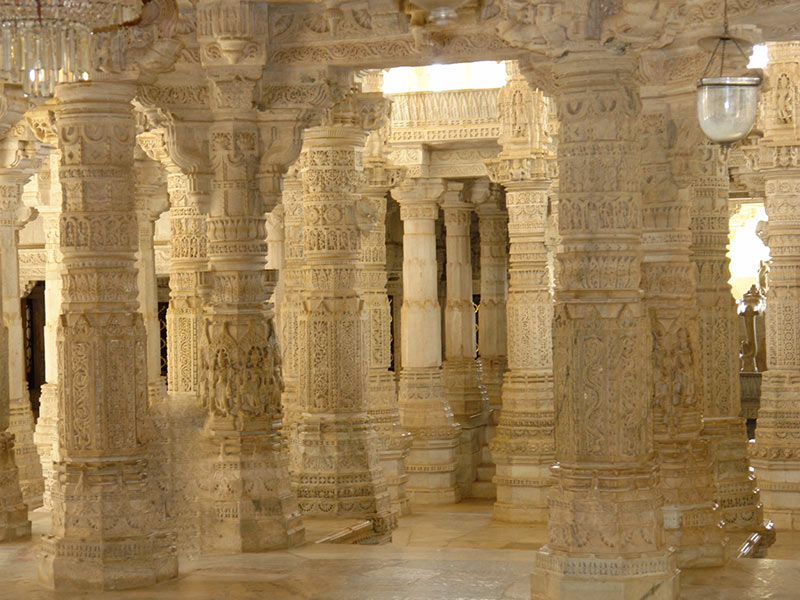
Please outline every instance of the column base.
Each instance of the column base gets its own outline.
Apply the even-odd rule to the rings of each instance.
[[[52,491],[54,483],[53,470],[53,462],[59,460],[58,452],[57,423],[58,385],[50,383],[42,385],[40,396],[40,415],[35,427],[34,440],[40,460],[42,472],[43,487],[42,504],[46,510],[52,511],[53,507],[52,500]]]
[[[598,600],[677,600],[679,596],[679,571],[676,566],[674,557],[669,551],[632,558],[605,558],[592,555],[570,556],[565,553],[552,551],[546,545],[537,552],[534,572],[531,579],[531,600],[572,600],[583,598]]]
[[[449,430],[440,431],[420,430],[413,432],[413,441],[406,463],[406,470],[408,477],[406,491],[411,504],[452,504],[462,500],[457,480],[458,451],[460,440],[459,427],[455,426]],[[449,438],[442,438],[447,433],[451,434]]]
[[[663,507],[665,525],[664,530],[665,543],[675,549],[676,564],[680,568],[696,568],[719,567],[724,565],[727,557],[726,552],[728,538],[724,536],[724,532],[713,520],[713,513],[709,507],[705,507],[693,509],[679,509],[672,512],[669,507]]]
[[[368,414],[377,434],[378,457],[385,478],[393,513],[400,515],[409,514],[409,501],[406,491],[408,477],[406,473],[406,461],[412,441],[412,435],[401,426],[397,398],[397,387],[393,373],[385,369],[371,369],[368,374],[367,387],[370,408]]]
[[[205,496],[200,513],[200,527],[203,550],[214,552],[259,552],[296,546],[304,542],[305,533],[296,499],[290,488],[286,457],[281,456],[281,443],[277,436],[268,436],[261,432],[226,432],[210,440],[207,456],[211,456],[205,469],[207,480],[199,483]]]
[[[457,479],[461,498],[471,497],[472,484],[478,479],[478,466],[481,461],[481,449],[486,439],[486,427],[488,422],[489,402],[487,393],[481,381],[481,366],[479,361],[469,358],[462,359],[447,359],[442,366],[442,374],[446,400],[452,409],[455,419],[462,426],[458,456]]]
[[[81,539],[65,539],[47,535],[42,538],[37,560],[37,569],[40,582],[49,589],[60,591],[107,591],[143,587],[178,577],[178,564],[173,538],[150,536],[146,537],[92,542]]]
[[[437,367],[424,368],[405,368],[399,376],[398,399],[402,426],[411,432],[413,439],[406,463],[406,471],[409,477],[406,490],[412,504],[445,504],[458,502],[461,498],[457,480],[458,452],[462,427],[455,421],[445,395],[441,369]]]
[[[14,436],[7,431],[0,433],[0,543],[29,538],[31,534],[31,524],[28,520],[28,509],[23,500],[19,485],[18,471],[14,461]]]
[[[714,464],[715,500],[719,506],[718,512],[725,523],[725,531],[755,531],[760,528],[763,520],[763,511],[755,478],[750,474],[748,456],[748,442],[746,436],[744,419],[737,417],[721,417],[717,418],[704,418],[702,435],[709,440],[710,449]]]
[[[508,463],[498,463],[494,481],[497,488],[497,500],[494,505],[494,518],[500,521],[522,523],[547,523],[549,518],[548,497],[548,492],[553,483],[550,473],[549,464],[522,464],[514,462]]]
[[[292,470],[292,488],[296,493],[301,511],[305,514],[318,516],[368,519],[372,523],[375,537],[379,539],[392,531],[397,526],[397,516],[392,510],[384,476],[378,459],[377,440],[371,423],[365,413],[354,413],[352,419],[343,419],[341,415],[303,413],[297,428],[298,461]]]
[[[44,483],[40,459],[34,440],[34,421],[27,392],[24,397],[10,400],[10,418],[8,431],[15,435],[15,460],[19,473],[19,479],[23,500],[30,510],[41,507],[43,502]]]

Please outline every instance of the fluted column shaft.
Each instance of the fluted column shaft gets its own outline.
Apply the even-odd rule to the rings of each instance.
[[[435,224],[438,211],[438,200],[445,189],[440,179],[408,180],[391,193],[399,203],[403,229],[403,301],[401,311],[401,356],[402,368],[399,379],[398,400],[402,425],[412,433],[413,440],[406,466],[409,477],[407,491],[412,503],[452,503],[460,499],[456,476],[460,426],[454,419],[451,408],[445,396],[441,367],[441,316],[438,293]]]
[[[43,538],[38,570],[43,584],[56,589],[111,589],[146,585],[177,575],[177,560],[171,535],[159,531],[164,524],[159,505],[152,502],[153,491],[147,467],[149,450],[143,439],[147,416],[147,367],[145,353],[145,330],[137,305],[135,258],[138,237],[134,201],[133,157],[135,142],[135,126],[130,103],[136,89],[129,83],[104,82],[59,85],[56,118],[61,153],[60,176],[64,194],[59,226],[62,260],[62,303],[57,335],[60,373],[58,426],[61,461],[56,462],[51,534]]]
[[[634,75],[636,60],[605,53],[571,53],[555,65],[558,82],[556,98],[560,128],[558,159],[559,177],[559,230],[562,240],[555,311],[553,343],[556,463],[552,470],[555,480],[549,499],[548,544],[538,552],[532,584],[532,598],[575,598],[590,586],[595,598],[630,597],[677,598],[675,559],[664,545],[661,495],[653,452],[648,360],[649,330],[640,292],[641,208],[641,178],[637,121],[641,107]],[[587,575],[604,574],[587,584]]]

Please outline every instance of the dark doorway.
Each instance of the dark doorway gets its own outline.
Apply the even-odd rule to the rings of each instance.
[[[41,388],[46,381],[45,370],[45,349],[44,338],[45,316],[45,283],[41,281],[36,281],[28,294],[21,299],[21,306],[26,373],[28,387],[34,418],[38,420]]]

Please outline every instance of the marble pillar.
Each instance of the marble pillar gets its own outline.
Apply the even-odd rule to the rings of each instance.
[[[769,64],[767,70],[770,87],[763,99],[764,111],[763,119],[764,135],[759,144],[758,166],[765,179],[768,243],[771,256],[766,316],[767,370],[762,374],[761,400],[756,428],[756,442],[751,451],[751,462],[757,475],[766,517],[774,521],[779,536],[782,530],[800,530],[800,380],[800,351],[797,346],[800,335],[800,285],[797,278],[800,273],[800,158],[800,143],[797,136],[798,108],[795,100],[800,82],[800,42],[769,44]]]
[[[47,158],[48,165],[44,167],[40,176],[39,196],[40,202],[39,210],[45,236],[46,263],[45,268],[45,325],[44,329],[45,361],[45,382],[42,386],[40,394],[40,410],[34,433],[34,439],[41,461],[44,487],[43,492],[43,505],[45,509],[52,510],[52,490],[54,482],[53,464],[60,460],[57,426],[59,369],[58,370],[56,334],[61,306],[61,279],[62,261],[59,225],[62,202],[62,193],[59,174],[60,153],[59,149],[54,149]]]
[[[282,291],[279,326],[282,358],[282,371],[284,386],[281,397],[283,412],[283,432],[287,439],[290,457],[290,470],[296,462],[298,446],[296,432],[299,416],[302,411],[299,394],[300,345],[298,319],[303,309],[303,251],[304,235],[303,187],[299,172],[299,166],[302,162],[302,155],[288,171],[284,179],[282,203],[284,218],[284,265],[280,272],[280,284]]]
[[[720,146],[704,139],[693,116],[688,116],[676,125],[678,139],[686,141],[673,152],[674,169],[677,185],[689,195],[691,242],[691,258],[696,268],[696,295],[699,321],[698,356],[700,378],[697,392],[702,399],[703,435],[709,442],[714,466],[715,499],[727,531],[744,533],[732,541],[738,545],[752,532],[761,529],[763,516],[757,485],[749,470],[745,421],[740,415],[739,365],[738,356],[738,317],[728,281],[730,277],[728,250],[729,217],[728,198],[729,176]],[[686,115],[691,115],[692,105],[688,101],[683,104]]]
[[[2,306],[3,320],[8,330],[9,378],[9,432],[14,435],[15,462],[19,471],[19,479],[24,501],[30,511],[41,506],[44,484],[40,460],[34,441],[34,422],[27,385],[19,274],[18,240],[20,230],[37,215],[37,210],[23,204],[23,195],[8,200],[0,208],[0,267],[2,271]],[[15,169],[17,176],[23,176],[23,169]]]
[[[370,132],[364,154],[364,183],[361,188],[362,218],[365,222],[361,229],[361,252],[357,286],[367,314],[367,338],[369,342],[369,351],[367,359],[367,381],[368,415],[372,420],[378,436],[379,456],[393,508],[400,516],[409,513],[409,501],[406,491],[407,476],[405,464],[411,444],[411,434],[401,426],[398,404],[395,374],[391,369],[391,338],[392,316],[387,290],[387,261],[386,225],[387,195],[390,189],[396,186],[403,174],[402,169],[392,167],[384,157],[383,144],[374,140],[382,136],[381,130]]]
[[[290,488],[287,457],[280,431],[280,400],[281,388],[280,355],[272,312],[268,303],[273,277],[266,270],[266,233],[265,212],[272,209],[256,178],[266,143],[250,99],[256,79],[253,67],[242,67],[242,73],[225,71],[213,64],[214,119],[209,132],[210,159],[213,170],[207,226],[210,288],[200,339],[200,396],[207,412],[206,431],[210,481],[202,486],[201,528],[204,548],[233,552],[252,552],[302,543],[304,533],[297,501]],[[206,26],[213,30],[220,14],[208,7]],[[290,121],[280,135],[290,135],[295,124]]]
[[[507,365],[506,322],[506,304],[508,292],[508,219],[502,186],[492,183],[484,196],[475,199],[478,222],[480,253],[480,303],[478,313],[478,353],[481,365],[481,377],[489,401],[485,440],[481,448],[481,455],[477,470],[477,481],[473,483],[471,493],[472,497],[496,499],[496,487],[493,481],[496,474],[496,468],[488,445],[495,436],[502,404],[501,395],[503,376]]]
[[[19,345],[9,345],[9,329],[5,304],[15,300],[7,295],[9,271],[3,271],[3,292],[0,296],[0,308],[4,317],[0,325],[0,543],[30,537],[31,524],[27,517],[28,508],[24,502],[20,482],[20,474],[16,463],[14,434],[10,429],[11,407],[10,403],[12,386],[10,379],[24,376],[18,368],[22,356],[17,356],[15,360],[9,360],[9,350],[20,352],[21,340]],[[35,152],[12,128],[21,117],[25,109],[25,101],[20,90],[12,89],[0,91],[4,109],[0,128],[4,134],[0,141],[0,232],[5,231],[3,249],[4,258],[13,244],[8,238],[9,233],[16,238],[16,219],[22,196],[24,184],[30,176],[24,167],[29,166]],[[18,276],[15,264],[10,273],[18,290]],[[8,270],[8,261],[5,257],[1,265]],[[19,297],[17,292],[17,315],[19,315]],[[21,329],[16,332],[21,336]]]
[[[478,326],[480,333],[478,349],[482,367],[482,381],[489,397],[491,415],[489,420],[495,425],[500,413],[502,384],[507,362],[507,327],[506,308],[508,293],[508,216],[501,186],[494,183],[488,195],[476,206],[479,222],[480,252],[480,305],[478,313]]]
[[[673,143],[670,135],[675,124],[670,119],[668,106],[652,100],[641,118],[643,194],[642,286],[651,335],[653,437],[656,456],[660,466],[665,538],[667,544],[676,548],[678,567],[721,566],[724,561],[725,542],[720,524],[721,516],[714,502],[713,465],[708,440],[702,437],[702,399],[700,395],[700,376],[698,313],[695,297],[695,270],[690,258],[691,232],[689,228],[691,207],[687,193],[681,194],[671,172],[669,152]]]
[[[297,460],[292,469],[293,485],[303,512],[318,515],[365,518],[372,521],[374,534],[378,540],[387,539],[396,523],[378,453],[377,432],[369,416],[368,357],[369,327],[363,299],[359,295],[357,276],[361,257],[361,237],[356,214],[363,174],[362,153],[368,130],[381,127],[388,112],[388,104],[379,93],[352,92],[326,112],[321,125],[307,129],[300,173],[303,185],[303,309],[298,320],[300,351],[299,396],[302,413],[299,417],[297,436]]]
[[[494,518],[506,521],[543,523],[547,521],[547,494],[552,481],[550,467],[554,460],[552,331],[553,301],[549,286],[548,253],[545,236],[552,171],[547,102],[542,92],[532,90],[518,69],[512,68],[507,85],[501,90],[498,100],[503,108],[502,152],[498,158],[487,162],[490,178],[505,187],[508,216],[509,259],[509,283],[507,305],[508,369],[505,373],[502,390],[502,408],[495,436],[490,446],[496,469],[497,500],[494,506]],[[512,111],[515,101],[519,108]]]
[[[678,595],[678,573],[673,553],[665,544],[658,468],[654,458],[649,382],[649,327],[640,292],[641,233],[641,180],[638,118],[641,107],[635,76],[636,59],[595,50],[590,52],[571,52],[554,65],[558,83],[555,97],[560,125],[558,161],[559,175],[559,231],[562,239],[553,331],[553,347],[556,462],[552,469],[555,480],[549,498],[548,543],[538,551],[532,582],[532,598],[632,598],[675,599]]]
[[[405,465],[409,478],[406,490],[412,503],[429,504],[444,504],[458,501],[461,497],[456,477],[461,426],[454,418],[452,410],[446,398],[442,373],[441,315],[438,294],[435,224],[439,209],[438,202],[444,191],[443,181],[437,179],[408,180],[392,190],[392,195],[400,204],[400,213],[403,224],[403,299],[401,311],[401,368],[399,380],[398,399],[402,426],[411,432],[414,439]]]
[[[58,85],[56,119],[61,157],[59,174],[64,193],[59,225],[59,243],[63,259],[61,312],[57,332],[60,379],[58,402],[59,461],[54,464],[52,530],[43,537],[38,556],[39,578],[48,587],[55,589],[106,590],[148,585],[177,575],[177,560],[173,537],[163,530],[163,507],[155,502],[148,466],[150,448],[142,441],[147,418],[147,371],[144,326],[136,305],[137,289],[134,264],[138,238],[133,192],[133,159],[136,129],[130,104],[136,89],[132,83],[111,81]]]
[[[476,316],[472,299],[472,278],[470,222],[474,206],[471,202],[468,194],[481,195],[481,190],[475,190],[475,186],[488,188],[488,181],[473,182],[473,189],[465,191],[463,183],[448,182],[441,203],[444,216],[446,251],[446,300],[444,308],[445,357],[442,368],[446,399],[461,428],[457,475],[460,496],[464,498],[472,496],[472,484],[477,478],[477,469],[481,459],[480,452],[486,441],[486,427],[488,420],[488,397],[481,379],[481,363],[476,358]]]

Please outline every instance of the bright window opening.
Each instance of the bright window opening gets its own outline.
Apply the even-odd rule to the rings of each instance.
[[[435,92],[462,89],[486,89],[502,87],[506,82],[507,78],[505,62],[481,61],[471,63],[439,64],[423,67],[401,67],[389,69],[384,75],[383,92],[387,94],[394,94],[410,92]]]

